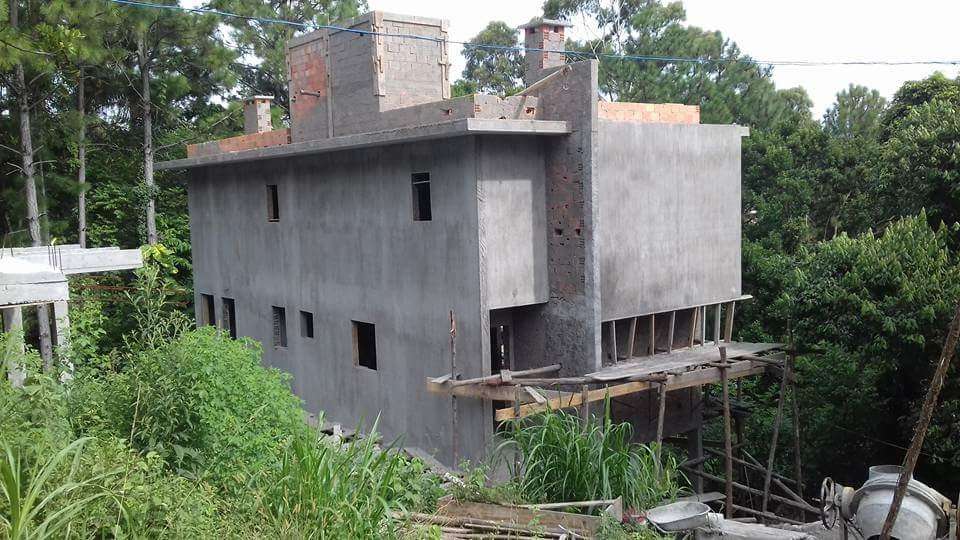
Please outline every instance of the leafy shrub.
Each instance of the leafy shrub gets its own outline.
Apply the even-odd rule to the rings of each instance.
[[[89,425],[102,426],[130,439],[133,446],[143,452],[155,452],[179,473],[194,478],[202,478],[232,490],[240,489],[254,472],[275,465],[282,448],[289,439],[306,431],[299,400],[289,389],[289,375],[260,366],[260,346],[252,340],[232,340],[209,327],[186,333],[167,345],[144,352],[136,358],[126,374],[99,384],[95,382],[86,388],[101,400],[101,411],[79,416]]]
[[[396,537],[396,524],[390,518],[390,509],[429,510],[425,506],[416,507],[429,499],[435,505],[439,489],[436,479],[425,484],[421,469],[401,456],[398,452],[377,448],[375,435],[345,443],[333,439],[297,437],[286,447],[278,475],[262,477],[263,507],[274,524],[275,532],[282,537],[321,538],[325,537],[360,538]],[[412,491],[421,495],[411,496]]]
[[[666,454],[662,463],[658,464],[655,447],[631,443],[632,427],[629,423],[613,424],[607,415],[603,420],[592,420],[585,424],[576,416],[559,411],[552,411],[529,418],[511,421],[511,428],[503,432],[507,440],[501,447],[500,451],[515,450],[521,456],[520,491],[526,499],[535,502],[555,502],[611,499],[622,495],[625,506],[639,509],[650,508],[663,501],[675,498],[680,492],[678,468],[676,461]]]

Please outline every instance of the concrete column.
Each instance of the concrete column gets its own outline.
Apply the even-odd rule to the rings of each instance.
[[[73,378],[73,365],[67,357],[69,342],[70,325],[68,309],[68,302],[64,301],[53,302],[56,334],[56,347],[65,368],[60,376],[62,383]]]
[[[22,387],[26,378],[26,374],[22,366],[18,361],[18,357],[24,353],[24,347],[23,336],[21,335],[14,340],[12,340],[6,344],[6,349],[1,352],[0,364],[7,372],[7,376],[13,387]],[[2,308],[3,329],[5,333],[18,332],[22,330],[22,308],[18,306]]]

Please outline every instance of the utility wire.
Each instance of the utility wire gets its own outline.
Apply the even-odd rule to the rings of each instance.
[[[896,66],[919,65],[940,65],[953,66],[960,65],[960,60],[906,60],[902,61],[880,60],[814,61],[802,60],[779,60],[763,61],[747,58],[725,59],[603,53],[525,47],[456,41],[437,37],[413,34],[379,32],[329,25],[305,23],[281,19],[250,16],[206,8],[193,8],[135,0],[109,0],[117,4],[143,8],[162,9],[220,16],[262,23],[286,25],[308,30],[326,29],[364,35],[406,38],[440,43],[457,44],[467,48],[482,49],[506,52],[538,52],[555,53],[590,58],[647,62],[713,64],[740,63],[771,66],[815,67],[820,66]]]

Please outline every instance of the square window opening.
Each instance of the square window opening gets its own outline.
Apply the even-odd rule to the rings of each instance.
[[[224,297],[222,300],[223,305],[222,308],[222,323],[224,328],[228,331],[229,335],[232,339],[236,339],[237,337],[235,305],[234,299]]]
[[[313,313],[305,311],[300,311],[300,333],[302,338],[314,338],[314,328]]]
[[[415,173],[411,175],[412,181],[413,209],[413,217],[415,221],[431,221],[432,217],[430,183],[430,173]]]
[[[201,325],[206,325],[211,326],[216,325],[215,304],[213,295],[207,294],[201,294]]]
[[[352,321],[353,339],[354,365],[374,370],[377,370],[377,358],[375,328],[375,324],[356,321]]]
[[[287,346],[287,332],[286,325],[285,308],[282,307],[272,306],[273,332],[273,346],[282,348]]]
[[[267,195],[268,222],[279,222],[279,210],[278,187],[277,185],[266,185]]]

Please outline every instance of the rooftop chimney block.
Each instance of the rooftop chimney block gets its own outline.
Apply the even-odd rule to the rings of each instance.
[[[554,51],[565,51],[564,29],[571,24],[564,21],[537,18],[519,27],[524,30],[524,45],[527,50],[525,54],[525,66],[523,80],[525,85],[529,86],[541,78],[541,70],[565,65],[565,55]]]
[[[250,134],[260,133],[272,130],[271,110],[272,96],[258,95],[243,99],[244,119],[244,134]]]

